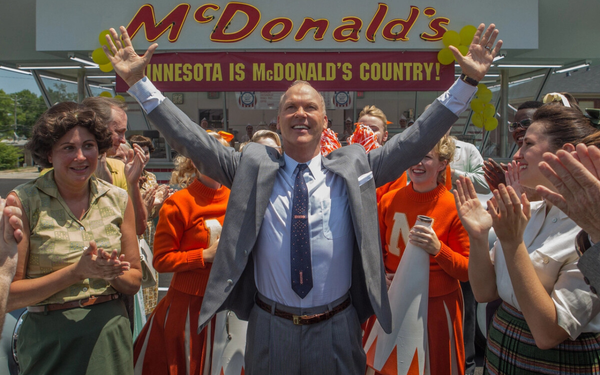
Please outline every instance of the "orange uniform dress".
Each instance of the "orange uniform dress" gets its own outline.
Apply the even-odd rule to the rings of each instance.
[[[160,301],[134,344],[135,374],[170,374],[203,374],[206,368],[210,370],[214,332],[209,329],[214,321],[198,335],[198,318],[212,263],[204,263],[203,251],[213,243],[222,226],[230,191],[223,186],[216,190],[207,187],[197,180],[187,187],[175,193],[165,201],[159,215],[154,242],[154,257],[153,264],[158,273],[175,272],[167,295]]]
[[[444,185],[438,184],[437,188],[427,193],[416,192],[411,184],[401,189],[392,191],[382,197],[378,207],[380,231],[382,241],[384,262],[387,273],[395,273],[405,248],[403,236],[409,237],[407,232],[414,226],[418,215],[424,215],[434,218],[433,229],[441,243],[441,251],[435,256],[430,256],[429,297],[428,304],[428,349],[431,375],[464,374],[464,348],[462,320],[463,301],[459,281],[468,281],[469,238],[459,219],[453,196]],[[399,231],[397,244],[389,244],[394,230]]]

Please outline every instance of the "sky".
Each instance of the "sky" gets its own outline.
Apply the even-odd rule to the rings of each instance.
[[[0,69],[0,89],[4,90],[8,94],[21,91],[25,89],[29,90],[37,95],[40,95],[40,92],[36,83],[32,76],[30,75],[13,72]]]

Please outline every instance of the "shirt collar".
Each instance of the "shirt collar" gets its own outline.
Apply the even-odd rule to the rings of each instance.
[[[306,163],[312,175],[313,176],[317,176],[321,170],[322,166],[322,156],[320,153]],[[284,157],[285,161],[284,171],[287,175],[292,176],[296,169],[299,163],[284,153]]]

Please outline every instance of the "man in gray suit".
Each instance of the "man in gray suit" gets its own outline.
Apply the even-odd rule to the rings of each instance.
[[[423,114],[415,125],[367,155],[360,144],[341,148],[322,158],[320,152],[320,137],[327,124],[325,104],[322,96],[306,82],[296,82],[283,95],[279,104],[278,125],[283,140],[285,155],[274,149],[250,142],[241,153],[220,145],[159,92],[143,74],[157,45],[153,44],[142,58],[133,49],[125,28],[121,26],[122,46],[115,29],[110,30],[118,44],[105,49],[116,71],[130,86],[130,92],[148,113],[148,118],[174,149],[193,160],[199,171],[231,189],[230,198],[220,241],[203,302],[199,323],[203,327],[216,312],[226,309],[234,311],[238,317],[249,321],[246,348],[246,374],[365,374],[366,356],[362,348],[360,324],[375,313],[385,331],[391,331],[391,315],[385,282],[378,227],[375,188],[398,178],[403,171],[420,160],[444,134],[466,107],[501,46],[501,41],[494,45],[498,32],[492,24],[486,32],[483,23],[475,36],[468,55],[463,57],[454,47],[455,56],[465,75]]]

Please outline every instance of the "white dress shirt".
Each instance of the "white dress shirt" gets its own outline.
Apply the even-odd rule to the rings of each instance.
[[[303,175],[309,191],[309,224],[311,236],[311,249],[313,276],[313,289],[302,299],[291,289],[290,240],[291,206],[296,167],[298,163],[285,154],[285,167],[279,170],[254,250],[255,281],[259,292],[269,299],[287,306],[305,308],[326,305],[340,298],[349,291],[351,284],[352,254],[355,240],[345,182],[342,178],[322,167],[322,156],[318,155],[310,161]],[[476,92],[476,88],[457,79],[450,89],[441,95],[438,100],[457,116],[467,108],[470,100]],[[145,76],[130,88],[129,92],[140,104],[146,113],[151,113],[165,98]]]
[[[558,325],[564,329],[574,341],[581,332],[600,332],[600,300],[597,295],[593,294],[584,280],[583,275],[577,267],[578,255],[575,249],[575,237],[581,229],[554,205],[546,215],[546,201],[531,202],[531,218],[524,232],[524,243],[529,253],[532,264],[540,281],[552,299],[556,308],[558,319]],[[500,242],[496,242],[490,253],[495,269],[497,287],[500,299],[521,310],[513,288]]]
[[[291,289],[290,241],[291,231],[291,207],[293,200],[293,189],[298,163],[284,153],[285,167],[278,170],[273,190],[257,240],[254,253],[255,280],[259,292],[271,300],[291,307],[310,307],[326,305],[347,294],[351,284],[352,251],[354,242],[351,217],[346,188],[343,178],[324,168],[321,162],[322,155],[318,155],[307,163],[308,168],[304,170],[303,176],[307,185],[309,198],[309,223],[313,287],[309,293],[302,299]]]

